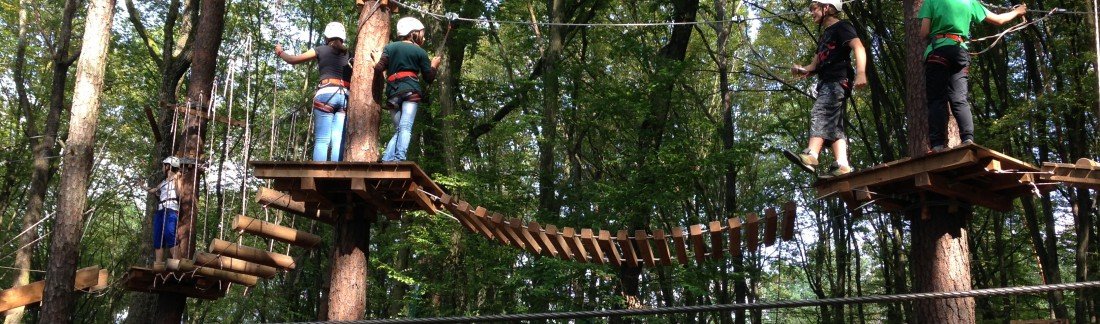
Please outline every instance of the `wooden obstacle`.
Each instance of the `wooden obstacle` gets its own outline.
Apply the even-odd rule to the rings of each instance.
[[[20,286],[0,291],[0,313],[15,308],[33,305],[42,301],[45,285],[45,281],[37,281],[26,285]],[[108,286],[108,279],[109,275],[106,269],[101,269],[97,266],[93,266],[77,270],[75,276],[74,289],[80,291],[87,291],[92,292],[100,290]]]
[[[1100,190],[1100,163],[1084,158],[1080,158],[1075,164],[1057,163],[1052,163],[1048,162],[1043,164],[1042,168],[1043,174],[1039,177],[1043,180],[1061,182],[1074,186],[1096,190]]]
[[[213,254],[199,252],[195,254],[195,264],[205,267],[209,267],[243,274],[256,276],[268,279],[274,277],[277,273],[276,268],[269,266],[254,263],[226,256],[221,256]]]
[[[215,279],[227,281],[251,287],[255,285],[258,281],[258,277],[240,273],[232,272],[204,266],[196,266],[194,261],[183,259],[167,259],[167,267],[169,271],[192,272],[196,274]]]
[[[165,273],[159,274],[148,268],[140,267],[131,267],[127,273],[123,285],[127,290],[152,293],[169,293],[178,294],[190,298],[212,300],[224,297],[230,285],[219,280],[195,274],[190,272],[180,273]]]
[[[291,195],[271,189],[261,187],[257,192],[255,201],[265,207],[269,207],[284,211],[296,215],[327,223],[332,223],[331,210],[325,209],[320,209],[317,203],[294,200]]]
[[[835,177],[818,180],[814,185],[818,198],[839,197],[845,202],[850,210],[857,211],[863,204],[875,204],[888,211],[896,211],[917,205],[926,197],[923,193],[932,193],[954,200],[982,206],[999,211],[1011,211],[1013,198],[1031,193],[1038,178],[1033,175],[1040,170],[1028,164],[1003,154],[975,144],[967,144],[941,152],[890,162],[870,168]]]
[[[295,268],[295,263],[292,257],[284,254],[270,252],[246,246],[240,245],[219,239],[214,239],[210,244],[208,251],[211,253],[226,256],[246,261],[269,266],[291,270]]]
[[[311,248],[320,243],[321,238],[314,234],[275,224],[256,219],[243,215],[238,215],[234,222],[234,230],[243,232],[307,248]]]

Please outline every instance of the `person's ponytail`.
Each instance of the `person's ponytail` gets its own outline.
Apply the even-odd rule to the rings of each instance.
[[[326,44],[332,48],[336,54],[341,55],[347,52],[348,50],[342,39],[338,38],[329,38]]]

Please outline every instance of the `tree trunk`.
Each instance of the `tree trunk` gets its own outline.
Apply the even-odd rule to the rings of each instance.
[[[539,187],[539,213],[543,219],[556,219],[560,211],[555,194],[556,190],[555,180],[557,176],[555,165],[555,147],[558,137],[557,114],[561,107],[561,101],[559,71],[559,63],[563,48],[563,26],[552,24],[549,28],[549,43],[546,49],[544,65],[544,72],[542,76],[543,86],[543,110],[541,116],[541,133],[538,139],[539,161],[539,173],[538,177]],[[564,0],[547,0],[547,4],[550,9],[549,16],[551,23],[560,24],[562,20]]]
[[[375,2],[369,2],[361,7],[354,61],[360,62],[353,72],[347,121],[348,138],[345,155],[347,161],[373,162],[379,159],[377,148],[381,105],[374,98],[372,89],[383,86],[381,76],[374,73],[375,62],[370,59],[370,53],[380,53],[389,38],[390,26],[390,9]],[[368,269],[370,222],[377,214],[373,207],[346,211],[352,214],[350,220],[346,218],[334,224],[336,235],[327,307],[327,319],[335,321],[363,319],[368,302],[366,293]]]
[[[70,125],[59,192],[58,208],[51,240],[49,265],[46,275],[40,323],[68,323],[74,311],[74,279],[80,252],[80,244],[83,228],[83,217],[92,167],[94,145],[101,91],[103,87],[107,53],[110,45],[110,31],[114,10],[115,0],[94,0],[89,2],[82,48],[82,55],[77,67],[74,91],[74,104],[71,110]]]
[[[734,149],[736,128],[730,88],[730,72],[729,55],[727,50],[732,24],[721,23],[713,26],[716,31],[716,41],[714,53],[719,79],[718,87],[723,121],[720,135],[723,151],[730,152]],[[733,215],[738,211],[737,188],[739,169],[738,161],[731,159],[727,159],[724,168],[723,198],[722,207],[725,215]],[[748,289],[744,276],[734,276],[733,284],[734,298],[737,303],[745,303]],[[727,20],[727,0],[714,0],[715,20],[722,21]],[[746,273],[744,266],[744,259],[741,253],[735,253],[731,252],[731,263],[735,272]],[[744,310],[736,310],[734,318],[736,324],[744,324],[746,318]],[[722,319],[724,323],[728,320],[728,314],[723,314]],[[722,297],[726,297],[729,288],[725,288]],[[725,303],[729,301],[721,301]]]
[[[25,75],[26,57],[26,50],[28,46],[27,23],[27,0],[20,0],[18,11],[18,38],[13,72],[13,76],[18,98],[18,106],[20,113],[26,115],[26,138],[34,138],[37,132],[35,128],[27,92]],[[23,218],[22,235],[19,240],[18,246],[25,247],[16,251],[14,267],[19,271],[13,281],[13,287],[26,285],[30,283],[31,258],[33,247],[28,246],[38,239],[38,230],[32,229],[38,221],[37,217],[31,217],[30,213],[26,213]],[[17,324],[21,322],[24,312],[24,307],[17,307],[6,312],[4,324]],[[13,167],[8,170],[15,170]]]
[[[218,51],[222,41],[226,4],[224,0],[202,0],[199,19],[196,29],[205,31],[195,36],[187,100],[188,105],[204,110],[211,97],[217,65]],[[198,199],[196,182],[205,171],[194,164],[203,154],[203,150],[207,135],[207,120],[200,118],[192,118],[186,121],[180,145],[175,149],[175,154],[186,162],[181,168],[183,180],[178,192],[180,206],[176,237],[178,243],[173,249],[176,256],[183,258],[191,258],[195,248],[193,225]],[[165,293],[158,297],[155,320],[160,323],[178,323],[182,321],[186,305],[186,297],[177,294]]]
[[[1072,207],[1075,215],[1077,247],[1075,253],[1076,269],[1075,278],[1077,282],[1085,282],[1089,280],[1089,245],[1092,233],[1092,205],[1091,196],[1088,189],[1082,188],[1076,188],[1076,198]],[[1081,290],[1076,301],[1076,323],[1090,323],[1093,315],[1092,310],[1089,304],[1091,292]]]

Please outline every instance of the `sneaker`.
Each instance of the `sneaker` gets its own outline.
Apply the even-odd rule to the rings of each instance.
[[[936,145],[931,148],[931,152],[933,153],[937,153],[942,152],[947,150],[949,148],[945,145]]]
[[[961,145],[969,145],[974,144],[974,143],[973,139],[968,139],[963,141],[962,141]]]
[[[784,150],[783,152],[786,158],[787,158],[793,163],[800,168],[808,172],[813,173],[815,172],[815,168],[818,164],[818,160],[810,154],[810,152],[808,149],[799,154],[796,154],[788,150]]]
[[[834,166],[830,168],[829,173],[830,176],[838,176],[850,173],[854,170],[849,166]]]

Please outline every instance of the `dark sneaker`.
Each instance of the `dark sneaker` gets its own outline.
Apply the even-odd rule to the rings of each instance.
[[[829,176],[833,176],[834,177],[850,173],[854,170],[849,166],[834,166],[830,168],[829,172]]]
[[[788,150],[783,151],[784,156],[797,166],[802,169],[806,171],[811,173],[815,173],[815,168],[818,164],[818,159],[809,154],[810,150],[806,150],[799,154],[796,154]]]

